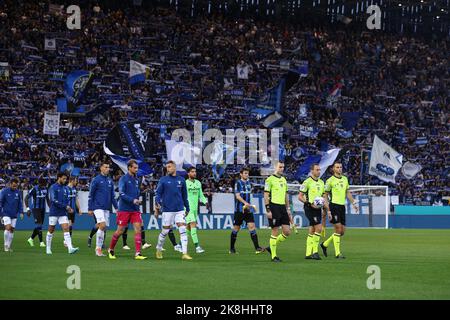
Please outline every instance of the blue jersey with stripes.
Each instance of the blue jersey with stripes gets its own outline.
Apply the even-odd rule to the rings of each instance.
[[[251,182],[248,180],[245,181],[241,179],[240,179],[235,182],[234,194],[239,193],[242,198],[247,202],[250,203],[251,193],[252,191]],[[235,202],[235,211],[238,212],[243,212],[243,208],[244,204],[236,199]]]
[[[69,202],[69,206],[73,209],[76,214],[77,212],[76,202],[77,196],[77,192],[78,194],[76,187],[73,187],[67,186],[68,192]]]
[[[44,210],[45,212],[46,207],[47,189],[43,188],[38,185],[36,185],[28,192],[29,202],[29,208],[32,209],[37,209]]]

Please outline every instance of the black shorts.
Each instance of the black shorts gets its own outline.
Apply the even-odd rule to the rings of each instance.
[[[346,223],[346,210],[345,205],[341,205],[330,203],[330,208],[332,219],[329,221],[333,224],[335,224],[339,223],[343,225],[347,224]]]
[[[304,208],[306,217],[308,218],[309,222],[309,226],[313,226],[321,224],[322,220],[322,209],[316,209],[311,207],[307,207],[305,206]]]
[[[277,227],[284,225],[290,225],[290,221],[288,213],[285,205],[281,205],[272,203],[270,203],[270,210],[272,214],[272,219],[268,219],[270,228]]]
[[[234,225],[237,226],[241,226],[244,220],[247,224],[249,223],[253,223],[255,222],[254,217],[254,213],[247,209],[244,209],[244,212],[240,212],[238,211],[234,213]]]
[[[39,225],[43,224],[45,217],[45,210],[41,209],[32,209],[32,213],[34,218],[35,224],[39,224]]]

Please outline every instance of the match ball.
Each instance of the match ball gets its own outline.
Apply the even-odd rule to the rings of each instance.
[[[322,208],[324,204],[324,198],[322,197],[316,197],[313,202],[313,204],[317,207]]]

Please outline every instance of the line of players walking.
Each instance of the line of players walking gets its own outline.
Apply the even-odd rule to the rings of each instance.
[[[34,239],[38,237],[40,246],[46,248],[46,254],[52,254],[52,241],[56,224],[60,225],[64,235],[64,245],[71,255],[80,249],[72,245],[72,228],[77,213],[81,215],[80,205],[77,195],[77,179],[64,173],[58,173],[56,183],[50,186],[47,192],[45,179],[40,178],[37,185],[29,191],[24,200],[26,204],[31,203],[31,207],[24,210],[22,195],[18,188],[19,181],[14,178],[10,181],[10,186],[0,191],[0,211],[5,228],[4,235],[4,250],[10,252],[18,215],[22,218],[25,211],[28,216],[33,214],[35,227],[28,241],[30,246],[34,246]],[[114,183],[109,176],[110,168],[108,163],[101,163],[100,172],[91,182],[88,203],[88,214],[94,216],[95,224],[88,239],[88,247],[92,246],[92,240],[95,234],[95,254],[100,257],[104,256],[106,231],[109,226],[112,207],[116,208],[117,228],[113,235],[107,251],[109,259],[116,259],[115,248],[121,236],[124,250],[130,250],[127,241],[129,223],[134,227],[135,260],[146,260],[146,256],[142,255],[141,250],[152,246],[145,242],[145,234],[140,209],[141,182],[137,176],[138,163],[132,159],[127,163],[128,173],[121,177],[119,183],[119,202],[115,199]],[[342,163],[336,162],[332,166],[333,174],[325,183],[320,179],[321,173],[319,164],[311,165],[310,176],[300,186],[299,200],[304,203],[305,214],[309,221],[309,230],[306,243],[306,259],[321,260],[318,251],[320,246],[325,257],[330,243],[334,243],[335,257],[339,259],[345,258],[340,250],[341,239],[345,232],[345,203],[347,197],[357,211],[356,203],[348,189],[349,185],[347,178],[342,175]],[[156,246],[156,259],[163,259],[165,238],[169,238],[175,250],[181,252],[183,260],[193,260],[188,253],[188,237],[192,239],[197,253],[203,253],[204,249],[200,246],[197,231],[198,206],[199,202],[206,204],[207,200],[203,194],[201,184],[196,178],[195,167],[189,168],[187,181],[176,173],[176,164],[172,161],[168,161],[165,166],[168,175],[160,179],[156,191],[156,204],[155,217],[162,215],[162,227]],[[265,180],[264,197],[266,213],[271,231],[269,246],[263,248],[259,245],[253,212],[256,208],[250,204],[252,186],[249,180],[249,169],[243,168],[235,185],[235,203],[234,226],[230,236],[230,254],[237,254],[235,243],[242,224],[246,222],[256,253],[269,252],[272,262],[282,262],[277,253],[278,246],[287,239],[293,229],[297,231],[292,217],[287,190],[287,182],[283,176],[284,163],[278,162],[275,167],[275,172]],[[42,232],[46,205],[50,208],[48,232],[44,244]],[[325,237],[325,217],[334,225],[334,233],[320,244],[320,239]],[[177,243],[173,230],[174,223],[179,230],[180,243]]]

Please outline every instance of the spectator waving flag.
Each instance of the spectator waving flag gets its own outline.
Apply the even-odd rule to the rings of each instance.
[[[375,136],[372,149],[371,154],[369,170],[369,174],[377,176],[381,180],[389,182],[395,183],[395,177],[402,165],[403,156],[395,150],[390,146],[384,142],[376,135]]]
[[[145,82],[145,79],[148,78],[150,69],[149,68],[149,67],[136,61],[132,60],[130,60],[130,66],[129,81],[130,85],[137,84],[135,83]]]

